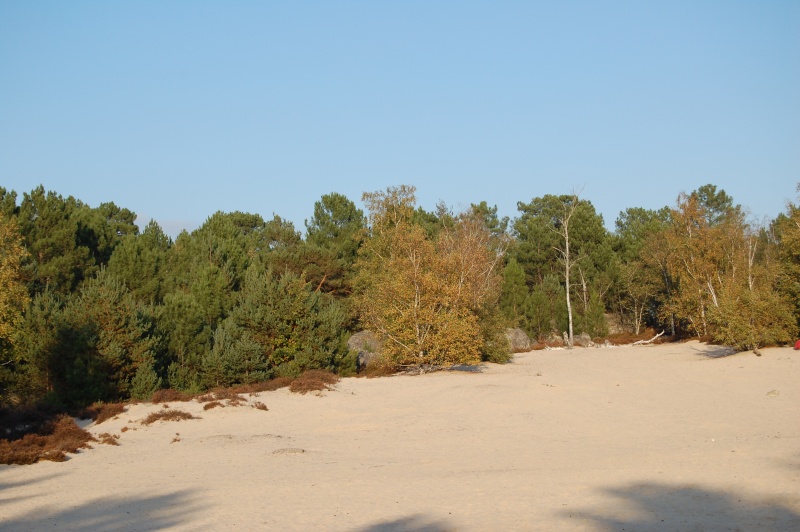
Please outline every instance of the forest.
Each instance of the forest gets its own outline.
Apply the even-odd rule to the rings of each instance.
[[[131,399],[147,400],[158,389],[169,388],[189,393],[298,375],[308,369],[323,369],[345,376],[358,373],[357,354],[348,349],[347,339],[357,331],[370,330],[381,340],[381,364],[388,368],[434,368],[485,361],[506,362],[512,357],[504,331],[517,327],[542,343],[585,333],[596,339],[609,337],[611,324],[634,335],[660,330],[674,339],[694,337],[747,350],[793,342],[800,318],[800,206],[791,203],[773,220],[754,223],[726,192],[710,184],[677,196],[672,204],[655,211],[632,206],[619,214],[610,232],[590,201],[575,193],[540,196],[519,204],[516,218],[501,218],[485,201],[455,213],[442,202],[431,212],[417,205],[414,187],[405,185],[363,194],[364,211],[340,193],[322,195],[302,231],[277,215],[267,221],[258,214],[216,212],[199,228],[171,239],[154,220],[140,229],[134,212],[109,202],[95,207],[40,187],[21,195],[0,187],[0,409],[46,404],[67,408]]]

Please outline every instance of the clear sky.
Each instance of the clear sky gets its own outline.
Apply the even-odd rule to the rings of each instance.
[[[658,208],[674,204],[677,194],[713,182],[758,217],[778,215],[800,180],[800,2],[795,0],[622,2],[568,1],[167,1],[116,2],[5,0],[0,3],[0,185],[22,195],[38,185],[96,206],[108,200],[139,213],[141,226],[153,217],[174,237],[180,228],[194,229],[215,211],[241,211],[291,219],[300,230],[321,195],[336,190],[360,204],[361,193],[403,183],[417,186],[419,205],[431,210],[440,199],[457,210],[484,200],[499,207],[500,215],[516,216],[516,202],[580,188],[612,228],[618,213],[628,207]]]

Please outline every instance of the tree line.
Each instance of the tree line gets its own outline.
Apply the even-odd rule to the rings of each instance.
[[[715,185],[705,185],[657,211],[633,207],[621,212],[611,233],[590,202],[576,193],[535,197],[529,203],[519,202],[516,219],[501,218],[485,201],[455,213],[441,202],[433,212],[417,206],[414,187],[401,186],[364,194],[365,213],[341,193],[323,194],[305,225],[305,234],[277,215],[267,221],[257,214],[216,212],[199,228],[171,239],[154,220],[139,229],[134,212],[107,202],[95,207],[40,187],[20,197],[0,187],[0,406],[46,403],[68,406],[123,399],[147,399],[160,387],[192,392],[298,374],[306,369],[325,369],[349,376],[358,370],[356,354],[347,348],[350,334],[366,328],[380,337],[382,363],[388,367],[437,367],[482,361],[504,362],[511,358],[504,330],[517,326],[541,342],[585,332],[595,338],[609,335],[609,317],[634,335],[653,327],[676,337],[695,336],[745,349],[790,342],[797,334],[800,311],[800,208],[792,204],[775,219],[759,224],[748,221],[742,207]]]

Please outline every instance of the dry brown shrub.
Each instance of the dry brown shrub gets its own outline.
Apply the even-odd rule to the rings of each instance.
[[[104,444],[118,446],[119,435],[113,435],[109,433],[103,433],[98,436],[100,443]]]
[[[156,404],[156,403],[173,402],[187,402],[193,399],[193,395],[173,389],[160,389],[153,393],[150,402]]]
[[[90,419],[94,420],[95,424],[100,424],[107,420],[115,417],[124,412],[126,405],[123,403],[95,403],[90,406],[80,413],[79,417],[86,419]]]
[[[304,394],[311,391],[321,391],[329,389],[340,380],[338,376],[330,372],[322,370],[307,370],[289,385],[290,391]]]
[[[128,431],[130,429],[126,426],[124,426],[120,429],[121,433],[122,431],[123,433]]]
[[[67,460],[66,453],[75,453],[82,448],[90,448],[88,441],[96,441],[92,435],[75,424],[74,419],[67,415],[62,415],[52,422],[43,427],[40,434],[28,434],[20,439],[12,441],[0,440],[0,463],[26,465],[42,460],[63,461]]]
[[[258,401],[254,403],[253,403],[252,407],[260,410],[267,411],[268,411],[268,407],[263,403],[259,401]]]
[[[217,400],[221,400],[240,401],[241,397],[234,391],[230,388],[219,388],[221,389],[216,389],[211,392],[213,396]]]
[[[264,383],[264,389],[260,391],[273,391],[290,386],[292,382],[292,379],[288,377],[278,377]]]
[[[172,410],[164,410],[152,413],[145,418],[141,423],[144,425],[149,425],[159,420],[168,421],[176,421],[192,419],[199,419],[186,411]]]
[[[198,402],[222,401],[227,400],[229,406],[237,406],[246,401],[240,395],[245,394],[254,395],[261,392],[272,391],[289,386],[292,382],[292,379],[287,377],[279,377],[272,380],[247,384],[243,384],[227,388],[217,388],[196,397]]]
[[[235,393],[240,394],[247,393],[251,395],[262,392],[272,391],[289,386],[292,381],[292,379],[288,377],[278,377],[268,381],[263,381],[255,383],[238,385],[230,389]]]
[[[219,401],[213,401],[205,403],[203,409],[205,410],[209,410],[216,407],[224,407],[223,403]]]
[[[260,392],[265,391],[265,387],[266,381],[264,382],[245,384],[237,385],[229,389],[236,394],[248,394],[253,395]]]

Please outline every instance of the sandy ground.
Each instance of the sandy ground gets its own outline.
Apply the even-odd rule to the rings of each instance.
[[[44,462],[31,466],[0,466],[0,530],[374,530],[800,530],[800,353],[787,348],[765,349],[761,358],[749,352],[725,357],[722,349],[692,342],[655,346],[541,351],[519,354],[511,365],[488,365],[475,372],[459,371],[375,379],[346,379],[324,394],[295,395],[284,389],[247,398],[268,404],[269,412],[246,405],[205,411],[197,402],[170,404],[203,419],[141,425],[140,420],[162,405],[135,405],[118,418],[87,429],[120,435],[119,446],[97,444],[63,463]]]

